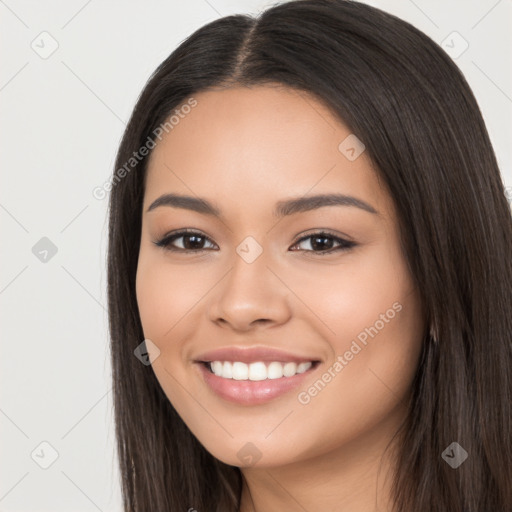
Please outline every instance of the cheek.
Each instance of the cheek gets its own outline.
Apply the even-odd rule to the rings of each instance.
[[[368,417],[377,416],[387,407],[392,407],[396,398],[394,394],[401,399],[408,390],[417,367],[422,342],[423,322],[420,298],[397,245],[383,246],[382,250],[369,251],[363,256],[354,254],[335,269],[326,267],[309,279],[301,281],[301,285],[296,289],[298,296],[307,297],[307,305],[314,314],[311,318],[330,346],[332,357],[327,363],[325,376],[314,389],[302,389],[305,393],[303,403],[310,400],[312,410],[329,411],[334,417],[338,416],[337,409],[329,408],[330,403],[341,403],[347,406],[339,409],[339,414],[344,415],[349,410],[365,412]]]
[[[172,308],[172,304],[179,304],[174,300],[177,289],[174,287],[170,287],[164,275],[154,266],[149,265],[143,260],[139,260],[136,283],[136,290],[139,313],[145,337],[151,339],[156,339],[161,337],[164,332],[172,326],[172,320],[175,313]],[[163,319],[167,318],[167,322]]]
[[[138,265],[136,281],[136,293],[140,316],[145,336],[151,339],[162,340],[167,336],[172,336],[170,331],[185,315],[189,316],[194,314],[194,306],[206,292],[208,288],[208,277],[199,272],[193,272],[182,267],[166,265],[162,258],[141,252]]]
[[[185,382],[189,370],[184,361],[182,348],[185,341],[193,335],[194,326],[198,324],[193,317],[199,309],[194,307],[206,292],[208,283],[201,283],[203,276],[199,273],[174,266],[167,265],[160,255],[141,249],[136,276],[136,293],[140,318],[145,338],[154,342],[160,350],[160,355],[152,362],[152,368],[167,397],[182,417],[186,418],[190,407],[190,398],[179,383]]]
[[[326,338],[332,349],[333,357],[326,366],[326,371],[312,387],[303,390],[302,401],[305,410],[317,411],[330,417],[328,424],[334,425],[332,434],[335,438],[336,427],[342,422],[346,433],[355,432],[381,420],[401,402],[409,389],[416,370],[421,349],[423,326],[421,302],[402,256],[394,246],[380,251],[376,251],[364,258],[354,258],[350,266],[350,271],[331,272],[313,288],[310,282],[307,288],[316,291],[309,304],[312,308],[316,306],[318,315],[329,328],[330,333]]]
[[[406,326],[400,322],[409,313],[413,319],[420,314],[420,307],[411,298],[414,294],[412,282],[403,257],[395,245],[389,244],[378,248],[346,254],[340,264],[332,265],[319,264],[309,271],[301,269],[297,275],[286,274],[287,282],[293,282],[294,291],[307,305],[312,314],[311,321],[320,326],[322,331],[336,352],[343,352],[349,348],[351,340],[378,322],[379,332],[401,330]],[[381,318],[382,313],[386,317],[383,324]],[[401,307],[401,313],[396,312]]]
[[[340,334],[330,339],[333,348],[334,356],[318,379],[302,390],[299,396],[302,417],[310,423],[311,430],[322,434],[325,450],[332,449],[340,442],[347,442],[380,424],[391,423],[407,411],[405,404],[417,367],[422,343],[421,331],[422,325],[419,316],[419,302],[414,295],[393,308],[394,317],[388,316],[388,324],[383,320],[375,322],[375,313],[386,310],[376,307],[371,316],[365,311],[345,324],[347,335],[343,329],[344,325],[338,324]]]
[[[385,430],[406,413],[405,398],[409,391],[417,368],[422,342],[421,332],[422,328],[419,299],[404,288],[399,290],[395,288],[396,293],[391,294],[374,292],[363,297],[367,300],[357,304],[349,298],[342,300],[340,307],[325,317],[334,329],[335,333],[326,338],[332,349],[332,359],[326,363],[322,373],[297,392],[297,402],[295,420],[307,424],[308,431],[316,435],[317,442],[303,448],[313,453],[319,449],[327,453],[341,444],[347,443],[381,425]],[[290,447],[301,441],[301,433],[290,430],[286,432]],[[384,320],[379,316],[384,313]]]

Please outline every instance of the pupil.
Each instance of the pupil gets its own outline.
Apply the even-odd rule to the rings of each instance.
[[[184,243],[185,247],[188,249],[193,249],[202,248],[201,245],[201,238],[203,237],[196,235],[188,235],[184,237],[184,240],[188,240],[192,242],[190,243]]]
[[[332,244],[333,240],[329,237],[321,236],[317,236],[312,238],[313,242],[312,245],[313,249],[328,249],[332,248]],[[319,240],[321,240],[320,244],[319,244],[315,242]],[[330,240],[330,243],[326,243],[326,240]],[[326,244],[329,247],[325,247]]]

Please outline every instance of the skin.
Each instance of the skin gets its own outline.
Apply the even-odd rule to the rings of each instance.
[[[153,151],[148,166],[136,287],[143,332],[161,351],[152,366],[161,387],[190,430],[211,454],[223,462],[240,467],[244,478],[241,511],[392,511],[389,495],[393,465],[393,444],[384,451],[408,411],[404,405],[416,370],[425,327],[418,293],[400,248],[397,217],[391,197],[378,177],[365,151],[352,162],[337,147],[352,131],[313,96],[277,85],[215,89],[193,95],[198,104],[171,129]],[[202,351],[229,346],[269,346],[314,357],[322,362],[300,388],[261,405],[244,406],[225,401],[206,386],[193,359]],[[369,203],[379,213],[375,214],[353,206],[327,206],[277,219],[271,215],[276,202],[294,197],[335,192],[350,195]],[[309,389],[344,354],[362,331],[373,325],[396,302],[402,308],[306,405],[298,401],[298,392]],[[146,213],[150,204],[165,192],[203,197],[221,209],[222,218],[164,205]],[[205,238],[198,253],[171,252],[153,244],[171,231],[186,228],[200,231]],[[352,248],[321,254],[340,245],[334,238],[316,250],[309,236],[324,229],[358,244]],[[252,236],[264,252],[249,265],[235,250],[245,237]],[[245,447],[255,456],[251,463],[242,461],[237,452],[249,442],[257,449]],[[195,247],[187,237],[172,242],[177,249]]]

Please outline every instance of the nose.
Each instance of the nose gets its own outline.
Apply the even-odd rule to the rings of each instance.
[[[236,253],[233,259],[231,268],[213,291],[210,300],[208,315],[210,320],[223,327],[227,327],[240,332],[246,332],[258,326],[269,326],[285,323],[291,317],[291,310],[288,300],[291,292],[276,275],[276,271],[272,268],[264,250],[261,255],[252,262],[247,261]]]

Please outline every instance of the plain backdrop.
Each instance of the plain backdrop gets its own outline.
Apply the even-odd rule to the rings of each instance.
[[[163,1],[79,0],[66,1],[0,0],[1,31],[0,108],[2,126],[0,216],[2,231],[0,279],[1,334],[2,338],[0,422],[1,434],[0,512],[27,511],[121,511],[120,487],[114,446],[106,303],[106,271],[107,199],[95,199],[93,189],[109,180],[120,138],[135,102],[151,72],[193,31],[217,18],[234,13],[255,14],[275,2],[216,0]],[[449,51],[475,93],[490,133],[506,185],[512,187],[511,155],[512,85],[510,64],[512,4],[511,0],[384,0],[367,2],[412,23]]]

